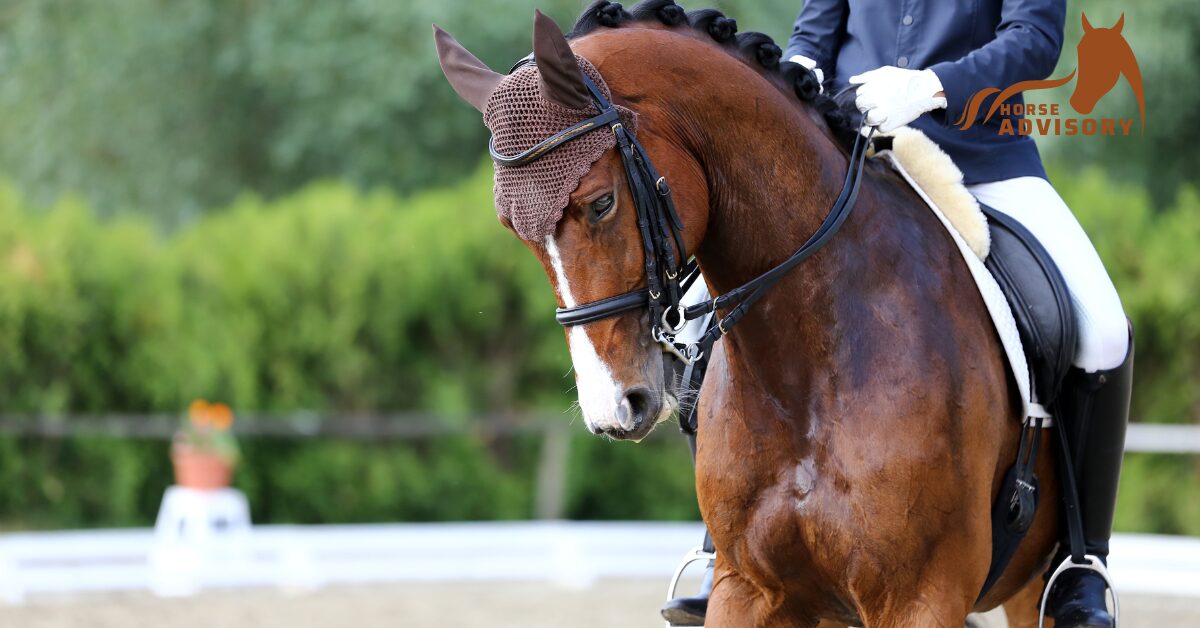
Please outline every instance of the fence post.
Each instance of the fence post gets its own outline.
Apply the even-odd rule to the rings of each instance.
[[[547,423],[543,433],[543,439],[537,471],[536,486],[535,519],[562,519],[565,513],[567,480],[567,467],[570,445],[569,425],[562,421]]]

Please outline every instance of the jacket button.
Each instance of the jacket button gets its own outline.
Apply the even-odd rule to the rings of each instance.
[[[904,68],[908,66],[909,60],[907,56],[901,56],[897,61],[897,67]]]
[[[913,17],[910,15],[905,15],[902,20],[902,24],[906,26],[911,25],[913,22]]]

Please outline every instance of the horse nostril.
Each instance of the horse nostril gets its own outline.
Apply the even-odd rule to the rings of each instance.
[[[640,387],[627,390],[618,411],[618,421],[624,430],[634,430],[650,417],[652,406],[654,405],[653,398],[649,390],[645,388]]]

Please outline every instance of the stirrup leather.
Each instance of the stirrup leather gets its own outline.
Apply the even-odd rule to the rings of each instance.
[[[1067,556],[1052,573],[1045,587],[1040,605],[1039,614],[1038,628],[1043,628],[1046,615],[1046,605],[1054,584],[1061,574],[1071,569],[1081,569],[1093,571],[1099,574],[1104,581],[1111,595],[1113,607],[1112,615],[1114,628],[1119,628],[1119,604],[1117,594],[1105,565],[1097,556],[1090,554],[1084,554],[1084,563],[1074,563],[1071,556]]]
[[[696,546],[687,552],[675,571],[670,581],[667,593],[666,600],[669,601],[676,598],[676,591],[678,583],[684,572],[688,566],[695,562],[701,561],[714,560],[716,556],[714,552],[708,552],[704,550],[702,546]],[[665,622],[666,628],[671,628],[670,622]]]

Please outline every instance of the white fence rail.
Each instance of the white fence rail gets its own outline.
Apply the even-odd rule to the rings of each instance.
[[[1126,441],[1126,452],[1152,453],[1193,454],[1200,453],[1200,425],[1135,423],[1129,426]]]
[[[499,415],[479,417],[467,423],[448,423],[430,415],[415,414],[336,417],[303,414],[284,416],[252,416],[239,418],[237,429],[240,436],[251,438],[307,439],[312,438],[344,438],[371,442],[428,438],[460,433],[513,434],[541,434],[543,443],[537,466],[534,510],[531,515],[539,519],[554,520],[564,518],[566,502],[566,469],[570,454],[572,430],[583,432],[579,425],[570,425],[564,417]],[[102,436],[120,438],[169,439],[178,426],[178,417],[164,415],[22,416],[0,414],[0,434],[53,438],[81,436]],[[1132,423],[1129,427],[1125,449],[1130,452],[1168,454],[1200,454],[1200,425]]]
[[[376,582],[494,580],[543,581],[561,586],[583,587],[600,578],[641,577],[663,578],[664,584],[683,553],[701,539],[702,527],[694,523],[662,523],[517,522],[498,523],[289,526],[258,526],[236,551],[201,551],[189,560],[155,561],[155,537],[150,529],[27,533],[0,535],[0,599],[19,604],[27,595],[113,590],[169,590],[184,576],[199,588],[262,586],[289,589],[311,589],[329,585]],[[1200,538],[1120,534],[1113,537],[1110,563],[1117,586],[1123,592],[1200,598]]]
[[[311,414],[294,414],[283,416],[240,416],[235,429],[238,435],[249,438],[305,439],[310,438],[343,438],[370,441],[426,438],[459,433],[511,434],[540,432],[555,436],[561,430],[582,428],[569,426],[564,416],[517,415],[493,415],[476,417],[468,422],[448,422],[429,414],[364,415],[342,417]],[[80,436],[105,436],[121,438],[170,439],[178,427],[180,418],[170,415],[111,415],[41,416],[0,414],[0,434],[53,438]],[[1126,448],[1128,452],[1200,454],[1200,425],[1132,423],[1129,427]]]

